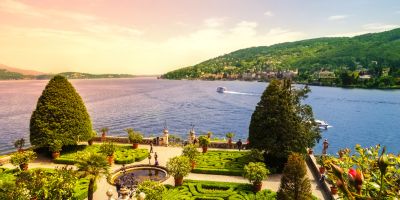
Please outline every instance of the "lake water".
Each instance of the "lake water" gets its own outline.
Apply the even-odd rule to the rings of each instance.
[[[123,129],[131,127],[142,132],[147,136],[160,136],[166,119],[170,133],[180,135],[185,139],[193,123],[197,134],[212,131],[215,137],[223,138],[226,132],[236,132],[236,139],[241,138],[245,140],[248,134],[248,128],[252,112],[267,84],[256,82],[224,81],[184,81],[158,80],[154,78],[137,78],[133,79],[70,80],[82,97],[86,105],[93,122],[94,127],[97,131],[102,127],[110,127],[110,135],[126,135]],[[350,89],[323,87],[311,87],[312,92],[306,102],[312,105],[316,118],[327,121],[332,127],[321,133],[330,143],[328,151],[334,154],[339,148],[352,147],[358,143],[364,146],[371,146],[379,143],[387,146],[390,152],[400,153],[400,90],[378,90]],[[0,152],[5,153],[14,150],[13,143],[16,139],[23,137],[29,140],[29,122],[30,116],[36,105],[37,100],[48,81],[29,80],[27,81],[0,81]],[[221,94],[216,92],[216,86],[223,86],[228,88],[228,93]],[[322,144],[315,146],[316,153],[320,153]]]

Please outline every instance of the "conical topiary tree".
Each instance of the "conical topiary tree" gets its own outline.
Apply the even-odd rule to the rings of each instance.
[[[277,200],[307,200],[312,199],[311,185],[309,180],[306,176],[307,170],[306,172],[306,167],[304,159],[302,155],[297,153],[294,153],[289,156],[288,161],[285,165],[282,176],[281,181],[280,187],[277,193]]]
[[[39,99],[35,110],[32,114],[30,122],[30,140],[31,144],[40,147],[49,147],[49,144],[54,140],[61,140],[63,145],[75,145],[79,141],[85,141],[91,139],[92,130],[92,126],[90,118],[83,101],[72,85],[65,77],[57,75],[50,80]]]

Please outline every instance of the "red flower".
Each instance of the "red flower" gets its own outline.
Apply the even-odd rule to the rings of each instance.
[[[356,173],[357,173],[356,170],[355,170],[352,168],[350,168],[348,172],[349,179],[352,183],[353,182],[355,181]]]

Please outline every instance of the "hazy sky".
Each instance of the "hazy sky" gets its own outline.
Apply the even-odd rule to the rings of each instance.
[[[376,32],[393,29],[400,26],[400,0],[258,0],[139,0],[0,0],[0,63],[14,67],[50,72],[74,71],[98,73],[160,74],[170,70],[191,65],[239,49],[254,46],[262,46],[283,42],[325,36],[350,36],[370,32]]]

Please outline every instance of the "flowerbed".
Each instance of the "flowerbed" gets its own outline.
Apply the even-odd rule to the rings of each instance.
[[[191,171],[194,173],[212,174],[225,175],[232,175],[241,176],[243,173],[243,167],[250,162],[249,154],[248,152],[230,151],[208,151],[208,152],[200,155],[196,160],[196,167]]]
[[[248,184],[221,182],[203,181],[185,180],[182,186],[176,187],[171,186],[167,186],[168,190],[163,196],[163,199],[168,200],[258,200],[260,199],[265,200],[269,200],[276,199],[276,193],[269,190],[263,190],[257,193],[252,192],[252,185]]]
[[[115,157],[114,162],[117,164],[128,164],[141,161],[148,157],[149,153],[147,149],[132,149],[131,145],[116,145],[116,150],[114,154]],[[100,145],[92,145],[90,146],[84,145],[73,146],[63,149],[60,157],[54,160],[55,163],[62,164],[75,164],[80,156],[89,153],[89,152],[100,153]]]

